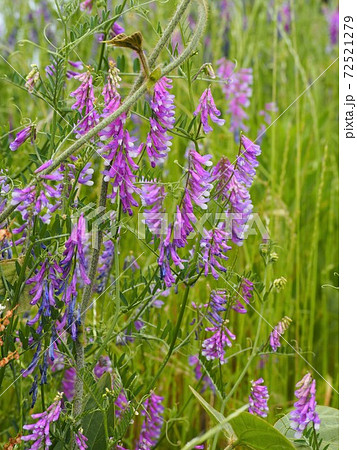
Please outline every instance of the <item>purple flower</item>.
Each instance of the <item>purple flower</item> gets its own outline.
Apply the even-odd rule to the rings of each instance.
[[[16,151],[30,136],[32,145],[36,138],[36,129],[33,125],[29,125],[18,133],[17,134],[14,141],[10,143],[10,150],[12,151]]]
[[[128,130],[124,130],[124,125],[126,116],[124,113],[99,133],[101,141],[110,140],[106,144],[102,143],[99,151],[105,160],[105,166],[108,168],[103,171],[106,181],[111,183],[113,190],[108,196],[114,202],[118,194],[121,199],[123,210],[131,215],[133,214],[132,206],[138,206],[138,202],[134,199],[133,194],[138,193],[138,189],[134,184],[136,177],[132,171],[139,168],[132,158],[140,154],[142,146],[135,147],[134,143],[136,139],[131,137]],[[111,63],[107,82],[103,90],[103,94],[105,102],[105,107],[103,113],[103,117],[107,117],[120,106],[120,96],[117,90],[120,81],[119,72],[113,63]]]
[[[232,307],[236,312],[243,314],[247,313],[247,309],[245,307],[241,302],[242,297],[245,302],[245,303],[249,304],[252,297],[252,293],[254,288],[254,284],[249,279],[245,278],[243,278],[241,282],[240,289],[240,294],[239,292]]]
[[[263,385],[264,381],[263,378],[259,378],[259,379],[255,381],[251,381],[251,390],[249,398],[249,410],[248,408],[249,413],[257,415],[261,417],[267,417],[267,413],[269,409],[267,403],[269,396],[267,386]]]
[[[28,430],[32,433],[26,436],[22,436],[21,439],[26,442],[33,441],[30,450],[36,450],[42,448],[46,450],[49,450],[52,443],[50,439],[50,427],[52,423],[56,422],[59,418],[60,414],[62,410],[61,400],[63,394],[59,393],[54,399],[54,403],[49,406],[44,412],[30,415],[34,419],[38,419],[36,423],[28,425],[24,425],[24,430]]]
[[[202,379],[202,386],[201,393],[205,392],[207,388],[209,388],[214,392],[215,392],[215,388],[211,380],[207,375],[203,375],[202,366],[198,357],[198,355],[191,355],[193,356],[189,356],[189,365],[192,366],[194,371],[196,380],[198,381]]]
[[[289,33],[291,28],[291,13],[290,6],[289,2],[284,2],[281,7],[278,13],[278,22],[282,24],[286,33]]]
[[[281,346],[280,339],[280,338],[288,328],[289,327],[292,320],[289,317],[285,316],[274,328],[270,335],[270,345],[274,353],[275,352],[279,349],[277,348]]]
[[[226,290],[222,289],[218,289],[211,292],[210,296],[210,300],[208,306],[210,310],[208,314],[208,318],[214,326],[218,326],[223,323],[223,319],[220,315],[221,313],[226,311],[227,301],[227,294]]]
[[[245,110],[250,104],[250,98],[252,94],[251,84],[253,83],[252,68],[245,68],[235,71],[235,64],[223,58],[218,61],[219,66],[217,72],[222,79],[226,81],[222,88],[224,94],[228,103],[228,110],[231,116],[231,123],[230,130],[235,134],[237,141],[240,130],[246,131],[248,127],[242,122],[248,118],[248,116]]]
[[[107,372],[111,373],[112,371],[111,361],[109,357],[110,356],[101,356],[98,362],[95,366],[93,370],[94,374],[97,378],[101,378],[103,374]]]
[[[163,279],[167,287],[171,287],[175,283],[175,279],[172,273],[170,266],[171,259],[177,267],[178,266],[180,269],[184,269],[183,262],[177,253],[177,247],[175,244],[170,242],[171,238],[172,230],[172,223],[167,228],[166,238],[161,237],[159,247],[159,251],[158,264],[160,268],[160,273],[161,279]]]
[[[226,272],[226,268],[222,265],[219,259],[223,260],[227,260],[228,258],[224,253],[232,248],[227,244],[228,233],[225,232],[221,224],[215,228],[209,231],[203,229],[204,237],[201,241],[200,245],[202,250],[202,264],[204,268],[204,273],[206,277],[210,272],[214,278],[218,280],[219,276],[217,269],[223,272]]]
[[[85,134],[99,122],[99,116],[94,107],[95,97],[94,98],[93,79],[91,74],[88,70],[87,72],[77,75],[74,78],[81,81],[81,85],[74,91],[69,95],[77,100],[72,106],[72,110],[76,110],[84,117],[78,121],[75,129],[77,133],[76,136],[77,138]]]
[[[51,317],[51,307],[55,307],[56,303],[54,295],[55,291],[59,286],[58,274],[59,266],[55,263],[51,263],[46,259],[41,265],[41,267],[34,276],[28,279],[26,284],[34,284],[34,287],[28,293],[33,296],[30,302],[31,305],[35,305],[41,300],[40,306],[37,313],[32,320],[28,320],[27,325],[32,326],[43,317]]]
[[[99,258],[98,273],[96,287],[96,292],[100,293],[103,292],[107,282],[112,265],[114,257],[114,244],[111,239],[106,239],[103,244],[104,248]]]
[[[295,430],[295,438],[300,439],[305,429],[311,421],[316,431],[319,429],[320,419],[316,411],[316,382],[312,377],[310,373],[308,373],[295,385],[298,389],[294,392],[298,400],[294,404],[295,409],[290,414],[291,428]]]
[[[222,114],[217,108],[214,101],[210,88],[207,88],[203,93],[200,99],[199,104],[194,113],[194,117],[201,113],[201,122],[203,126],[203,129],[206,134],[214,129],[208,124],[208,115],[213,122],[221,126],[225,123],[224,119],[217,118]]]
[[[257,157],[261,152],[260,147],[252,142],[242,134],[241,139],[241,145],[244,150],[238,157],[234,167],[227,158],[223,157],[214,168],[212,174],[214,179],[218,180],[217,187],[217,198],[221,197],[230,207],[226,212],[230,214],[228,217],[231,221],[231,225],[232,241],[238,245],[242,245],[244,240],[244,236],[247,229],[247,222],[251,215],[253,207],[249,192],[249,188],[252,184],[255,173],[255,168],[258,164]]]
[[[128,402],[128,401],[124,392],[121,392],[118,396],[114,403],[115,403],[115,414],[118,419],[121,419],[124,413],[127,409],[129,405]]]
[[[209,167],[213,165],[211,161],[212,155],[202,155],[193,149],[189,149],[189,172],[187,186],[191,199],[195,204],[203,209],[207,209],[207,203],[209,199],[210,192],[213,186],[211,183],[212,177],[210,173],[203,166]]]
[[[163,202],[166,196],[164,185],[158,185],[156,179],[152,181],[147,181],[143,180],[140,192],[141,201],[143,206],[145,207],[144,212],[144,222],[148,227],[149,231],[154,235],[159,235],[164,224],[163,221]]]
[[[76,372],[75,368],[71,367],[64,372],[64,375],[62,381],[62,387],[64,394],[68,401],[72,401],[74,397],[75,391]]]
[[[93,5],[93,0],[84,0],[84,1],[80,3],[80,10],[83,11],[87,11],[85,12],[90,13],[92,11]]]
[[[157,442],[160,436],[161,430],[163,423],[163,419],[162,415],[164,411],[164,408],[162,404],[163,397],[158,396],[153,392],[151,392],[150,396],[144,401],[142,415],[144,416],[144,420],[140,434],[139,440],[136,446],[136,450],[147,450],[153,447]]]
[[[150,130],[147,136],[146,148],[150,162],[152,167],[155,167],[158,163],[162,163],[167,156],[171,142],[172,137],[167,134],[167,131],[173,128],[175,122],[174,111],[175,107],[173,101],[175,95],[169,94],[168,89],[172,89],[172,81],[165,77],[163,77],[154,85],[154,93],[150,103],[154,116],[155,117],[150,118]]]
[[[80,450],[84,450],[88,448],[88,446],[86,442],[88,441],[88,439],[87,437],[83,435],[83,430],[81,429],[76,433],[75,434],[75,441],[78,449]]]
[[[219,359],[221,364],[226,363],[225,354],[225,348],[232,346],[231,340],[235,340],[236,336],[225,326],[215,326],[213,327],[207,327],[206,331],[213,333],[212,336],[204,340],[202,344],[202,354],[209,360]]]
[[[338,8],[332,11],[326,10],[325,11],[325,15],[329,23],[330,42],[332,46],[334,46],[338,43],[339,29],[339,10]]]

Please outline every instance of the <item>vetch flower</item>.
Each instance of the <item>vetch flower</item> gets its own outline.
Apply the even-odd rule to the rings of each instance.
[[[167,134],[167,130],[174,128],[175,118],[174,105],[173,101],[175,95],[169,94],[168,89],[172,89],[172,81],[165,77],[163,77],[155,83],[153,96],[150,103],[154,116],[150,118],[150,130],[147,136],[146,147],[147,153],[152,167],[155,167],[157,164],[162,163],[167,156],[171,142],[172,137]]]
[[[53,403],[44,412],[30,415],[34,419],[38,419],[36,423],[28,425],[24,425],[23,429],[31,432],[31,434],[21,437],[22,440],[26,442],[32,441],[32,446],[31,444],[30,450],[34,450],[42,448],[46,450],[49,450],[52,443],[50,439],[50,426],[59,419],[62,408],[61,401],[62,403],[62,393],[59,393],[55,398]]]
[[[267,387],[263,384],[264,382],[263,378],[259,378],[259,379],[255,381],[251,381],[251,392],[249,398],[249,410],[248,408],[249,413],[257,415],[261,417],[267,417],[267,413],[269,409],[267,404],[269,397],[268,391]]]
[[[300,439],[305,429],[311,421],[315,430],[318,430],[320,425],[320,419],[316,411],[316,382],[308,372],[296,385],[298,389],[294,392],[298,400],[294,404],[295,409],[290,414],[291,427],[295,432],[295,438]]]
[[[280,338],[288,328],[289,327],[292,320],[289,317],[285,316],[274,328],[270,335],[270,345],[274,353],[275,352],[279,349],[277,348],[281,346],[280,339]]]
[[[100,132],[99,135],[102,142],[99,152],[105,160],[106,169],[102,172],[105,176],[105,180],[111,184],[113,191],[107,196],[114,202],[118,194],[121,199],[123,210],[131,215],[133,214],[132,206],[138,206],[138,202],[134,199],[133,194],[140,191],[134,184],[137,176],[132,171],[138,169],[138,165],[134,162],[133,157],[138,156],[143,148],[141,144],[138,148],[134,144],[136,139],[130,136],[129,132],[124,127],[126,116],[125,113],[116,119]],[[103,94],[105,102],[105,107],[103,111],[103,117],[106,117],[116,110],[120,105],[121,99],[118,91],[120,78],[118,69],[111,62],[107,82],[103,90]],[[104,144],[104,140],[109,142]]]
[[[110,239],[106,239],[103,244],[104,248],[100,255],[99,259],[98,270],[98,274],[96,284],[96,292],[101,293],[105,288],[109,275],[112,265],[114,257],[114,242]]]
[[[69,95],[77,100],[75,102],[72,106],[72,109],[78,111],[82,117],[77,123],[75,127],[77,138],[85,134],[99,122],[99,116],[94,107],[95,97],[94,98],[93,80],[92,76],[89,70],[88,71],[73,77],[81,82],[81,85]]]
[[[245,302],[245,303],[249,304],[252,297],[252,293],[254,288],[254,284],[249,279],[245,278],[243,278],[240,285],[240,290],[237,296],[236,297],[235,302],[232,307],[236,312],[243,314],[247,313],[247,311],[246,307],[242,304],[241,300],[242,298]]]
[[[141,185],[140,194],[142,205],[144,207],[144,219],[143,221],[147,226],[150,232],[154,235],[160,235],[161,229],[165,226],[163,214],[163,204],[166,194],[164,186],[157,183],[156,178],[152,181],[143,180]]]
[[[88,439],[83,433],[83,429],[79,429],[77,433],[75,433],[75,441],[78,449],[80,450],[84,450],[88,448],[88,446],[86,442],[88,441]]]
[[[220,363],[222,364],[226,363],[225,354],[226,350],[224,348],[232,346],[231,340],[235,340],[236,337],[226,326],[222,325],[221,326],[207,327],[206,331],[213,333],[212,336],[204,340],[202,344],[202,354],[209,360],[219,359]]]
[[[172,260],[176,266],[182,269],[184,268],[182,260],[177,253],[177,247],[174,243],[170,242],[172,233],[172,224],[168,225],[167,230],[166,237],[161,236],[161,238],[158,250],[159,251],[158,264],[160,268],[160,275],[163,280],[168,288],[172,286],[175,282],[175,278],[172,273],[170,266],[170,261]]]
[[[201,393],[205,392],[207,388],[209,388],[214,392],[215,392],[215,388],[211,380],[207,375],[203,375],[203,373],[202,366],[198,357],[198,355],[192,355],[190,356],[189,357],[189,365],[192,366],[195,374],[195,377],[197,381],[202,380],[202,384]]]
[[[34,125],[29,125],[22,130],[18,133],[17,134],[14,141],[10,143],[10,150],[12,151],[16,151],[27,139],[31,137],[31,143],[33,144],[36,138],[36,129]]]
[[[164,408],[162,404],[163,398],[157,395],[153,392],[151,392],[150,396],[144,401],[143,405],[143,409],[141,414],[144,416],[144,421],[141,430],[139,440],[136,446],[136,450],[147,450],[153,447],[157,442],[160,436],[161,430],[163,423],[163,419],[162,415],[164,411]]]
[[[212,181],[212,177],[209,171],[204,168],[204,166],[209,167],[213,165],[211,161],[212,155],[202,155],[193,149],[189,149],[189,166],[187,187],[190,197],[195,204],[203,209],[207,209],[207,203],[209,200],[210,192],[213,187]]]
[[[207,88],[203,93],[201,97],[198,105],[194,113],[194,116],[201,114],[201,121],[203,129],[206,134],[214,130],[208,123],[208,115],[213,122],[221,126],[225,123],[224,119],[218,119],[221,113],[216,106],[210,88]]]
[[[209,231],[203,229],[204,236],[200,244],[202,251],[201,258],[202,256],[202,262],[201,264],[204,268],[204,273],[206,277],[210,272],[214,278],[218,280],[219,276],[217,270],[224,272],[226,272],[226,268],[222,265],[219,259],[223,260],[227,260],[229,258],[223,254],[232,248],[227,245],[228,234],[224,230],[222,224],[219,224],[217,227]]]
[[[111,373],[112,372],[112,368],[111,361],[109,357],[110,356],[101,356],[98,362],[95,366],[93,370],[94,374],[97,378],[101,378],[103,374],[107,372]]]
[[[247,131],[247,127],[243,122],[248,119],[248,115],[245,109],[250,105],[250,98],[252,94],[251,84],[253,83],[252,68],[245,68],[235,71],[235,64],[227,59],[223,58],[218,61],[219,66],[217,72],[220,77],[227,82],[221,87],[228,103],[228,110],[231,116],[231,124],[230,129],[234,134],[237,141],[239,137],[240,130]]]

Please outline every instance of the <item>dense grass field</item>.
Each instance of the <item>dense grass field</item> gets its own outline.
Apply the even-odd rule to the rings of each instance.
[[[82,392],[69,399],[65,390],[60,418],[51,426],[51,448],[76,448],[73,434],[82,426],[89,448],[195,448],[184,444],[218,425],[190,389],[190,385],[214,408],[225,416],[248,404],[252,381],[262,377],[269,391],[268,414],[264,421],[273,424],[294,407],[296,383],[309,371],[316,382],[316,404],[338,409],[338,63],[338,45],[331,40],[330,23],[336,2],[246,0],[208,1],[208,19],[197,46],[182,63],[167,75],[172,81],[176,123],[167,133],[172,137],[171,149],[163,163],[151,166],[145,149],[136,157],[135,186],[139,188],[143,180],[156,180],[166,191],[164,207],[170,221],[188,188],[188,147],[204,155],[211,154],[214,167],[224,155],[234,164],[240,150],[240,132],[262,148],[250,194],[254,206],[248,235],[240,246],[228,239],[227,260],[219,260],[225,267],[215,279],[210,271],[206,277],[201,262],[199,232],[179,252],[184,268],[171,264],[175,280],[170,288],[161,277],[157,260],[164,237],[153,236],[142,223],[145,207],[139,191],[133,194],[139,205],[128,215],[119,194],[98,211],[104,164],[97,135],[74,152],[78,160],[63,160],[61,203],[45,224],[31,200],[26,218],[19,207],[5,216],[15,189],[22,189],[33,179],[39,195],[41,177],[33,172],[48,160],[54,161],[79,139],[73,131],[81,113],[71,108],[76,99],[71,95],[83,81],[65,76],[68,69],[85,74],[87,67],[93,79],[94,107],[101,115],[106,103],[101,94],[113,60],[120,71],[122,102],[131,96],[131,88],[140,71],[140,61],[134,49],[101,43],[114,37],[112,26],[115,21],[127,35],[141,31],[145,55],[149,55],[180,2],[172,1],[94,1],[92,11],[73,0],[36,1],[3,2],[0,14],[1,41],[0,76],[1,116],[0,204],[1,252],[0,318],[11,310],[13,314],[0,330],[1,343],[0,394],[0,443],[28,433],[22,426],[36,421],[30,415],[44,411],[53,403],[57,392],[63,392],[63,378],[70,367],[81,368]],[[36,315],[41,303],[31,306],[34,284],[26,283],[49,261],[63,262],[65,245],[83,213],[87,230],[82,261],[79,246],[72,256],[71,277],[78,273],[74,311],[89,292],[81,267],[94,284],[87,313],[53,343],[55,330],[68,304],[58,291],[42,322],[26,323]],[[241,291],[243,277],[254,283],[254,292],[244,315],[225,307],[224,320],[236,337],[226,349],[226,363],[208,360],[202,355],[202,343],[208,336],[207,306],[212,290],[225,289],[233,300]],[[202,14],[199,1],[192,1],[159,57],[161,71],[189,46]],[[125,125],[138,144],[146,141],[153,115],[150,102],[159,74],[154,65],[145,95],[130,107]],[[220,71],[223,57],[233,63],[234,73],[251,68],[252,82],[245,91],[248,102],[239,104],[246,115],[242,124],[232,123],[232,97],[239,103],[236,87],[227,94],[229,84]],[[209,87],[224,124],[211,123],[213,131],[205,133],[195,112],[203,92]],[[152,390],[163,399],[162,424],[159,419],[151,443],[136,444],[151,416],[146,401]],[[198,218],[209,212],[204,228],[216,227],[214,214],[222,212],[231,199],[211,196],[207,211],[194,207]],[[269,346],[269,334],[284,316],[293,319],[276,353]],[[104,265],[103,246],[99,248],[101,272],[90,273],[97,231],[113,254]],[[201,448],[235,448],[235,439],[227,440],[221,429],[214,429]],[[16,135],[32,122],[38,130],[13,152],[9,147]],[[91,183],[79,183],[79,174],[89,161]],[[114,417],[114,399],[124,394],[123,412]],[[32,65],[36,63],[34,89],[25,84]],[[188,358],[198,354],[201,373],[197,375]],[[323,448],[307,435],[303,435],[308,448]],[[34,408],[29,390],[37,384],[38,393]],[[68,61],[82,61],[82,69],[68,65]],[[241,442],[242,448],[268,448],[265,443],[250,447]],[[110,374],[92,376],[94,367]],[[217,193],[220,178],[211,181]],[[47,383],[40,383],[47,366]],[[39,341],[41,356],[34,362]],[[35,364],[28,375],[20,372]],[[84,351],[84,368],[78,360]],[[4,360],[14,350],[18,356]],[[70,333],[77,326],[77,337]],[[16,232],[25,222],[24,231]]]

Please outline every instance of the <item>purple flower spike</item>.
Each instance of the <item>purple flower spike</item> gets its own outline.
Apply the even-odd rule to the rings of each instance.
[[[18,133],[17,134],[14,141],[10,143],[10,150],[12,151],[16,151],[31,135],[31,142],[33,143],[36,138],[36,130],[34,126],[30,125],[25,128]]]
[[[163,77],[154,85],[154,93],[150,103],[150,105],[154,114],[154,118],[150,118],[150,132],[148,133],[146,147],[151,166],[154,167],[158,164],[162,163],[166,158],[170,146],[172,137],[167,134],[167,131],[173,128],[175,122],[174,111],[175,107],[173,101],[175,95],[169,94],[168,89],[172,89],[172,81],[165,77]]]
[[[241,301],[242,297],[245,302],[245,303],[249,304],[252,297],[252,293],[254,288],[254,283],[247,279],[248,278],[243,278],[240,287],[240,291],[241,291],[237,296],[234,305],[231,307],[237,312],[243,314],[247,313],[247,310],[245,306],[241,303]]]
[[[164,226],[163,219],[163,203],[166,196],[164,185],[158,185],[156,179],[152,181],[143,181],[140,193],[142,204],[145,207],[144,212],[144,222],[148,227],[150,232],[154,235],[159,235],[163,226]]]
[[[292,320],[289,317],[285,316],[274,328],[270,335],[270,345],[274,353],[275,352],[279,349],[277,348],[281,346],[280,339],[280,338],[288,328],[289,327]]]
[[[204,237],[201,241],[202,256],[204,271],[206,277],[210,272],[214,278],[218,280],[219,276],[217,269],[223,272],[226,272],[226,268],[221,264],[218,258],[222,260],[226,260],[229,258],[223,254],[232,248],[227,245],[228,234],[224,231],[222,226],[218,225],[215,229],[208,231],[204,229]]]
[[[189,149],[189,177],[187,186],[192,200],[195,204],[203,209],[207,209],[207,203],[209,200],[210,192],[213,186],[211,183],[212,179],[211,174],[203,166],[209,167],[213,165],[211,161],[212,155],[202,155],[193,149]]]
[[[269,396],[267,386],[263,385],[264,381],[263,378],[259,378],[258,380],[250,382],[252,383],[251,392],[249,398],[249,407],[248,411],[252,414],[255,414],[261,417],[267,417],[267,413],[269,409],[267,403]]]
[[[22,436],[21,439],[26,442],[33,441],[30,449],[35,450],[40,449],[49,450],[52,444],[50,437],[50,425],[58,420],[62,409],[61,401],[63,393],[59,393],[54,399],[54,403],[47,408],[47,410],[42,413],[34,414],[30,415],[34,419],[38,419],[36,423],[28,425],[24,425],[24,430],[28,430],[32,433],[26,436]]]
[[[76,132],[77,132],[76,136],[77,138],[85,134],[99,122],[99,116],[94,107],[95,97],[94,98],[93,79],[91,74],[88,70],[87,72],[77,75],[73,77],[80,81],[81,81],[81,85],[74,91],[69,95],[76,99],[75,103],[72,105],[72,109],[79,111],[83,118],[79,120],[75,128]]]
[[[214,129],[208,124],[208,115],[213,122],[221,126],[225,123],[225,119],[219,119],[221,112],[217,108],[214,101],[210,88],[207,88],[203,93],[200,99],[199,104],[194,113],[194,117],[201,113],[201,122],[203,126],[203,129],[206,134]]]
[[[165,283],[168,288],[172,286],[175,282],[175,278],[172,273],[170,266],[171,259],[177,267],[178,266],[181,270],[184,269],[183,262],[177,253],[177,246],[174,242],[170,242],[172,231],[172,224],[170,224],[167,229],[167,233],[165,239],[161,235],[161,240],[158,248],[159,252],[158,264],[160,268],[160,274]]]
[[[316,382],[312,377],[310,373],[308,373],[295,385],[298,389],[294,392],[298,400],[294,404],[295,409],[290,414],[291,426],[295,431],[295,438],[300,439],[305,429],[311,421],[316,431],[319,429],[320,419],[316,411]]]
[[[87,443],[88,439],[87,437],[83,435],[83,429],[80,429],[75,435],[75,441],[78,449],[81,450],[86,450],[88,447]]]
[[[143,404],[143,409],[142,414],[144,417],[144,422],[140,434],[139,441],[136,446],[136,450],[148,450],[154,446],[157,442],[160,436],[161,430],[163,423],[163,419],[162,415],[164,411],[164,406],[162,405],[163,397],[158,396],[153,392],[151,392],[150,397],[145,400]]]
[[[243,68],[236,72],[234,63],[223,58],[218,61],[219,66],[217,72],[222,79],[226,81],[222,88],[224,94],[228,103],[228,110],[231,116],[231,124],[230,129],[235,135],[238,140],[240,130],[246,131],[248,127],[242,122],[249,118],[245,110],[249,105],[252,92],[251,86],[253,82],[252,69],[250,68]]]
[[[34,173],[37,173],[41,172],[46,169],[51,165],[53,161],[51,160],[49,160],[43,164],[36,169]]]
[[[236,336],[225,326],[215,326],[213,327],[207,327],[206,331],[212,332],[214,334],[212,336],[204,340],[202,344],[202,354],[209,360],[219,359],[220,363],[222,364],[226,363],[225,354],[225,348],[232,346],[231,340],[235,340]]]
[[[107,372],[111,373],[112,372],[112,368],[111,361],[109,357],[110,356],[101,356],[98,362],[94,368],[93,370],[94,374],[97,378],[101,378],[103,374]]]
[[[202,366],[198,357],[198,355],[193,355],[189,357],[189,365],[192,366],[194,371],[196,380],[198,381],[202,379],[202,386],[201,393],[205,392],[207,388],[209,388],[214,392],[215,392],[215,388],[211,380],[207,375],[203,375],[203,373]]]

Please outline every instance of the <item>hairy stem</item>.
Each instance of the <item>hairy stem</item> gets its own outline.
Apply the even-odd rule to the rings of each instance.
[[[85,336],[85,326],[86,312],[89,307],[94,285],[96,278],[97,269],[102,241],[103,239],[103,231],[99,229],[97,232],[96,246],[93,248],[90,263],[89,271],[88,275],[90,280],[90,284],[86,285],[84,289],[82,300],[80,307],[80,315],[81,323],[77,338],[75,342],[75,366],[77,375],[75,385],[74,408],[73,410],[74,418],[81,414],[83,407],[83,381],[80,375],[80,371],[84,368],[85,360],[84,356]],[[98,207],[101,208],[105,208],[108,188],[108,184],[103,177],[99,202]]]

